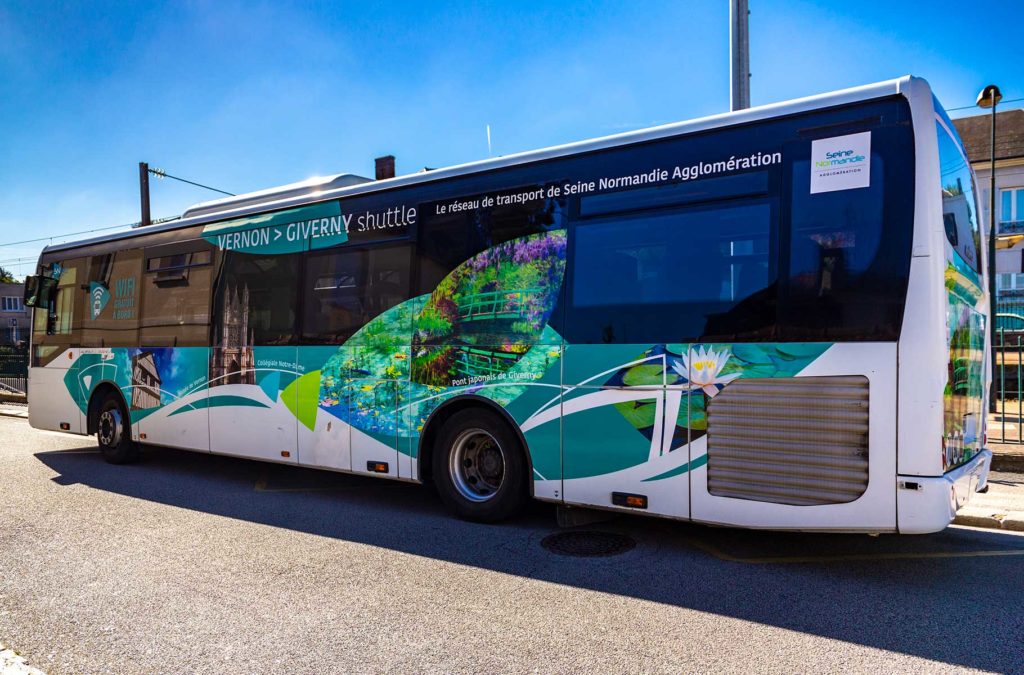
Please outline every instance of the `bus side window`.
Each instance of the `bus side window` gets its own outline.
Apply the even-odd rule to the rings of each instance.
[[[81,272],[84,266],[82,259],[63,263],[56,294],[51,303],[50,320],[47,329],[47,335],[67,335],[72,333],[73,328],[77,328],[76,323],[81,324],[80,311],[75,311],[81,307],[81,297],[79,286]]]
[[[776,237],[772,205],[766,200],[745,202],[721,202],[684,210],[633,213],[577,222],[573,230],[570,256],[571,278],[565,326],[565,338],[572,343],[606,343],[633,344],[710,339],[739,339],[770,332],[775,322],[776,284],[773,260]]]
[[[89,261],[89,272],[87,282],[84,286],[86,301],[83,322],[83,347],[132,347],[138,345],[138,331],[141,289],[141,275],[143,252],[139,249],[124,249],[115,253],[93,256]]]
[[[142,296],[142,319],[140,323],[140,342],[142,346],[160,347],[203,346],[207,344],[210,319],[210,295],[213,272],[211,246],[204,241],[196,240],[146,249]]]
[[[302,293],[303,297],[302,342],[315,344],[341,344],[350,338],[367,323],[386,311],[410,298],[411,247],[407,245],[367,248],[343,248],[307,257]],[[411,315],[404,318],[409,323],[388,325],[388,331],[403,344],[408,344],[411,337]]]
[[[47,307],[36,307],[33,316],[33,366],[44,366],[60,355],[65,348],[80,346],[82,331],[82,311],[85,300],[85,291],[81,290],[81,284],[86,272],[87,259],[73,259],[55,263],[46,273],[53,273],[57,278],[57,284]]]
[[[247,348],[256,345],[290,345],[296,343],[297,293],[299,254],[258,255],[229,251],[221,254],[221,263],[216,284],[213,309],[212,346],[219,347]]]

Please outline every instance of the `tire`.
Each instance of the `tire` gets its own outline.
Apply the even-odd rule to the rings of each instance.
[[[444,504],[460,518],[478,522],[496,522],[510,517],[521,511],[527,500],[528,490],[525,451],[517,435],[505,420],[494,412],[477,408],[458,412],[445,422],[439,433],[432,460],[433,476],[438,493]]]
[[[132,440],[130,431],[130,418],[121,399],[117,394],[111,393],[103,401],[100,407],[97,422],[97,442],[103,456],[106,461],[113,464],[123,464],[132,462],[138,459],[139,454],[137,444]]]

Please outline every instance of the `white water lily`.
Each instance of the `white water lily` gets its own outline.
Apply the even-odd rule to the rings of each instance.
[[[719,376],[730,357],[730,353],[727,348],[717,352],[710,348],[701,347],[681,355],[680,359],[673,362],[672,369],[681,376],[689,380],[691,389],[701,389],[711,398],[719,392],[719,385],[724,385],[740,377],[741,373],[733,373],[723,376]]]

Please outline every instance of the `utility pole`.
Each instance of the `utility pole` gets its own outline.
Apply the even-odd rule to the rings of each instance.
[[[139,162],[140,195],[141,215],[140,226],[145,227],[151,224],[150,202],[149,189],[149,167],[147,162]]]
[[[991,119],[990,172],[988,258],[989,322],[988,329],[991,355],[990,364],[992,376],[990,395],[989,410],[995,412],[996,393],[999,389],[995,377],[997,365],[997,316],[998,308],[995,278],[996,274],[996,238],[995,215],[996,193],[996,108],[1002,97],[1000,89],[993,84],[985,87],[978,95],[976,103],[980,108],[991,108]]]
[[[730,0],[730,80],[731,110],[735,111],[750,108],[750,97],[749,90],[750,82],[749,59],[749,12],[747,0]]]

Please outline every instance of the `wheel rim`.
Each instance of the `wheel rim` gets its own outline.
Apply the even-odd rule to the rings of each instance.
[[[103,445],[113,447],[117,446],[121,440],[122,418],[120,411],[116,408],[106,410],[101,413],[97,431],[99,442]]]
[[[449,456],[449,472],[454,486],[461,496],[473,502],[485,502],[495,497],[503,482],[505,473],[505,457],[503,448],[491,434],[481,429],[470,429],[463,432],[456,438]]]

